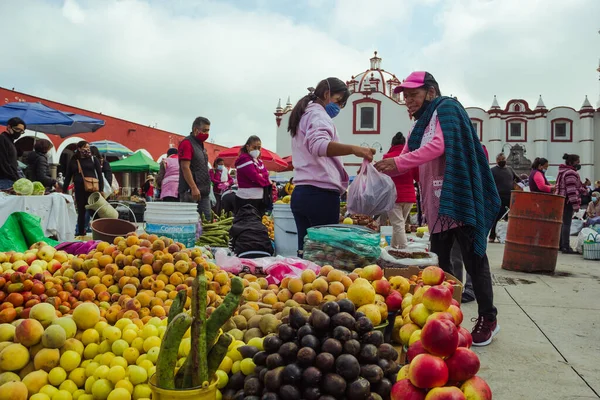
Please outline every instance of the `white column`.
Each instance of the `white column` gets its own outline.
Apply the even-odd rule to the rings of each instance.
[[[491,117],[489,121],[490,125],[489,143],[488,152],[491,165],[495,163],[496,157],[502,151],[502,147],[504,143],[502,136],[502,120],[498,117]]]
[[[594,133],[593,118],[589,117],[580,118],[580,126],[581,138],[579,143],[581,164],[583,164],[580,174],[582,179],[588,178],[591,180],[595,179],[594,174],[594,162],[595,164],[594,155]],[[590,164],[592,165],[585,165]]]
[[[534,148],[534,153],[533,157],[530,157],[532,162],[537,157],[543,157],[549,159],[548,147],[549,135],[549,130],[547,126],[547,120],[546,116],[538,118],[534,121],[535,133],[534,140],[536,140]],[[550,160],[551,163],[557,160]]]

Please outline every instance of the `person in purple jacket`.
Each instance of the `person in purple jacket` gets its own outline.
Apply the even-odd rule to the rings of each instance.
[[[260,158],[261,150],[261,139],[254,135],[249,137],[245,145],[241,148],[239,156],[235,163],[237,173],[238,189],[236,193],[235,206],[235,213],[247,204],[254,206],[258,211],[261,216],[265,214],[268,204],[271,200],[271,194],[272,188],[268,172],[264,164]]]
[[[345,105],[350,95],[348,88],[340,79],[330,77],[319,82],[316,89],[309,88],[309,94],[303,97],[294,107],[289,120],[288,129],[292,137],[292,160],[295,173],[294,180],[295,186],[291,201],[291,207],[297,227],[298,239],[298,255],[302,257],[304,240],[308,228],[321,225],[335,224],[339,223],[340,195],[347,190],[349,178],[343,166],[342,156],[352,155],[372,161],[375,149],[339,143],[337,132],[332,120]]]

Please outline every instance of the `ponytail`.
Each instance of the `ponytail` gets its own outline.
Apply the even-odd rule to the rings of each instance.
[[[541,166],[542,166],[548,163],[548,160],[544,158],[538,158],[540,157],[536,158],[532,164],[532,169],[538,169],[540,165]]]

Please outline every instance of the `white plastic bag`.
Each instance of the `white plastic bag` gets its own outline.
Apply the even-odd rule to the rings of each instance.
[[[583,244],[585,240],[587,240],[588,236],[591,234],[595,236],[598,235],[596,231],[590,228],[583,228],[579,233],[577,237],[576,252],[583,254]]]
[[[508,224],[508,222],[503,220],[499,220],[496,226],[495,234],[496,232],[496,237],[501,244],[504,244],[506,239]]]
[[[580,219],[575,219],[571,221],[570,234],[570,236],[577,236],[584,226],[584,221]]]
[[[365,160],[362,165],[360,173],[349,187],[347,199],[347,209],[350,214],[359,214],[371,216],[379,215],[388,212],[394,207],[397,195],[395,185],[391,178],[384,174],[378,172],[372,164]]]

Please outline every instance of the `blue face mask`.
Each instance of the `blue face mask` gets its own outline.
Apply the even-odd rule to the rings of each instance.
[[[340,106],[336,103],[330,103],[325,106],[325,109],[327,113],[332,119],[336,117],[339,113],[341,110]]]

